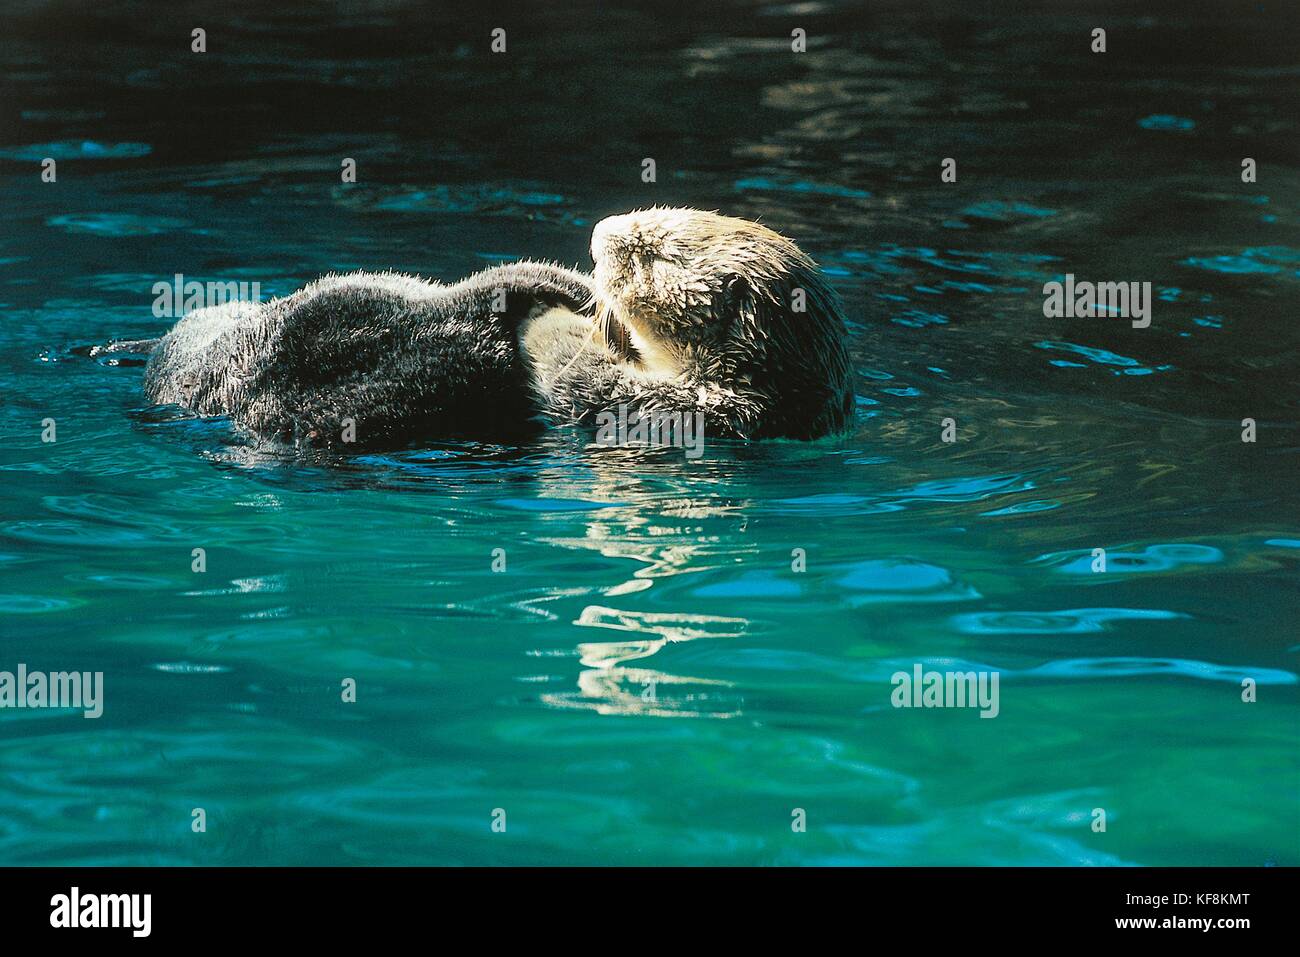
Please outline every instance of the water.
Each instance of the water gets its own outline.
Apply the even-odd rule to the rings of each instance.
[[[1300,864],[1297,812],[1297,281],[1300,277],[1294,6],[1162,4],[1140,17],[1118,3],[1083,16],[1051,4],[1011,17],[974,4],[699,5],[688,17],[577,4],[485,11],[400,2],[327,11],[234,3],[223,19],[104,1],[73,14],[20,5],[0,42],[8,95],[0,105],[1,668],[103,670],[103,718],[52,711],[0,711],[0,862],[22,864],[513,863]],[[706,444],[705,455],[596,449],[562,428],[523,448],[454,444],[333,463],[257,458],[226,427],[143,408],[140,368],[93,362],[71,351],[90,342],[158,334],[150,287],[173,277],[260,281],[264,295],[284,294],[325,271],[391,267],[449,279],[515,256],[587,266],[589,228],[602,216],[654,203],[691,205],[763,220],[797,239],[831,274],[850,314],[860,418],[851,436],[816,443]],[[1000,714],[891,708],[890,675],[914,666],[999,670]],[[1094,281],[1151,281],[1156,299],[1150,329],[1119,319],[1044,319],[1042,284],[1068,273]],[[488,54],[490,28],[507,27],[508,54]],[[1108,28],[1109,53],[1087,52],[1095,25]],[[208,54],[188,52],[192,27],[208,29]],[[57,184],[38,181],[42,157],[57,158]],[[808,53],[788,52],[793,27],[808,30]],[[339,183],[342,158],[357,159],[359,182]],[[1258,183],[1240,182],[1242,157],[1259,161]],[[958,160],[958,182],[940,182],[942,158]],[[641,183],[642,158],[656,159],[658,183]],[[1258,442],[1240,441],[1245,417],[1258,422]],[[192,549],[206,549],[207,572],[191,572]],[[1107,549],[1107,572],[1092,572],[1092,549]]]

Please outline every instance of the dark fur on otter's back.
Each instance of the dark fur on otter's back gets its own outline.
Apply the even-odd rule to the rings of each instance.
[[[204,415],[224,415],[253,433],[305,446],[350,449],[396,447],[421,439],[461,436],[484,438],[519,434],[537,413],[518,346],[519,327],[529,318],[557,308],[571,315],[592,308],[590,277],[551,264],[523,262],[485,270],[451,286],[393,273],[360,273],[324,277],[290,296],[264,303],[235,303],[199,310],[183,317],[152,351],[145,374],[145,393],[155,403],[175,403]],[[353,421],[354,442],[344,442],[347,418]]]

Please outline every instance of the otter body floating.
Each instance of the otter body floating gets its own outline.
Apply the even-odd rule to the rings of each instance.
[[[572,317],[592,303],[590,277],[551,264],[523,262],[485,270],[451,286],[394,273],[357,273],[321,278],[288,297],[263,303],[233,302],[193,312],[182,318],[152,349],[145,374],[144,392],[153,403],[174,403],[204,415],[227,415],[240,426],[262,436],[311,447],[363,448],[396,447],[422,439],[455,436],[489,437],[518,434],[536,413],[517,343],[520,324],[553,310]]]
[[[853,396],[841,306],[815,264],[793,242],[756,223],[695,210],[655,208],[603,219],[593,230],[594,277],[545,263],[522,262],[486,270],[451,286],[393,273],[358,273],[322,278],[290,296],[264,303],[233,302],[187,314],[160,340],[110,344],[99,352],[150,350],[144,388],[154,403],[174,403],[204,415],[224,415],[258,435],[309,447],[380,448],[454,436],[482,438],[518,435],[542,410],[557,419],[593,426],[602,413],[623,417],[682,414],[702,419],[708,437],[811,439],[843,430],[852,422]]]

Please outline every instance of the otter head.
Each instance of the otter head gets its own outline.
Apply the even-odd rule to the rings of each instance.
[[[764,393],[771,401],[834,407],[831,417],[841,419],[852,409],[842,313],[837,298],[813,261],[790,240],[758,223],[691,209],[655,208],[605,218],[593,229],[592,244],[597,295],[607,316],[608,345],[649,372],[675,376],[689,370],[727,387]]]

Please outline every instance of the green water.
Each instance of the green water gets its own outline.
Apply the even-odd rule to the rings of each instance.
[[[683,20],[596,7],[502,11],[513,53],[489,60],[487,15],[398,3],[364,15],[233,6],[198,63],[186,48],[190,19],[164,12],[144,26],[113,1],[51,23],[39,8],[17,15],[0,47],[10,92],[0,112],[0,669],[103,671],[104,715],[0,709],[0,864],[1300,864],[1297,659],[1297,282],[1300,277],[1293,12],[1248,4],[1231,20],[1172,3],[1143,18],[1102,6],[1112,48],[1103,66],[1086,51],[1094,16],[1043,9],[1012,18],[906,4],[881,8],[718,6]],[[449,280],[504,259],[541,256],[581,266],[594,220],[652,202],[691,205],[762,220],[796,238],[824,267],[847,303],[860,414],[852,434],[816,443],[707,444],[698,462],[672,450],[597,449],[581,433],[557,428],[526,447],[447,445],[327,463],[255,456],[224,426],[143,407],[139,369],[80,358],[77,345],[159,332],[150,287],[173,276],[260,281],[264,295],[284,294],[327,270],[393,267]],[[1153,323],[1043,317],[1041,284],[1070,272],[1082,279],[1153,283]],[[923,668],[1000,673],[997,718],[967,708],[895,709],[891,674]],[[39,183],[39,157],[60,156],[57,184]],[[342,156],[358,157],[359,183],[337,182]],[[809,30],[809,52],[788,53],[791,26]],[[1258,157],[1259,182],[1241,183],[1240,157]],[[658,158],[658,183],[640,182],[642,157]],[[945,156],[958,158],[958,182],[939,182]]]

